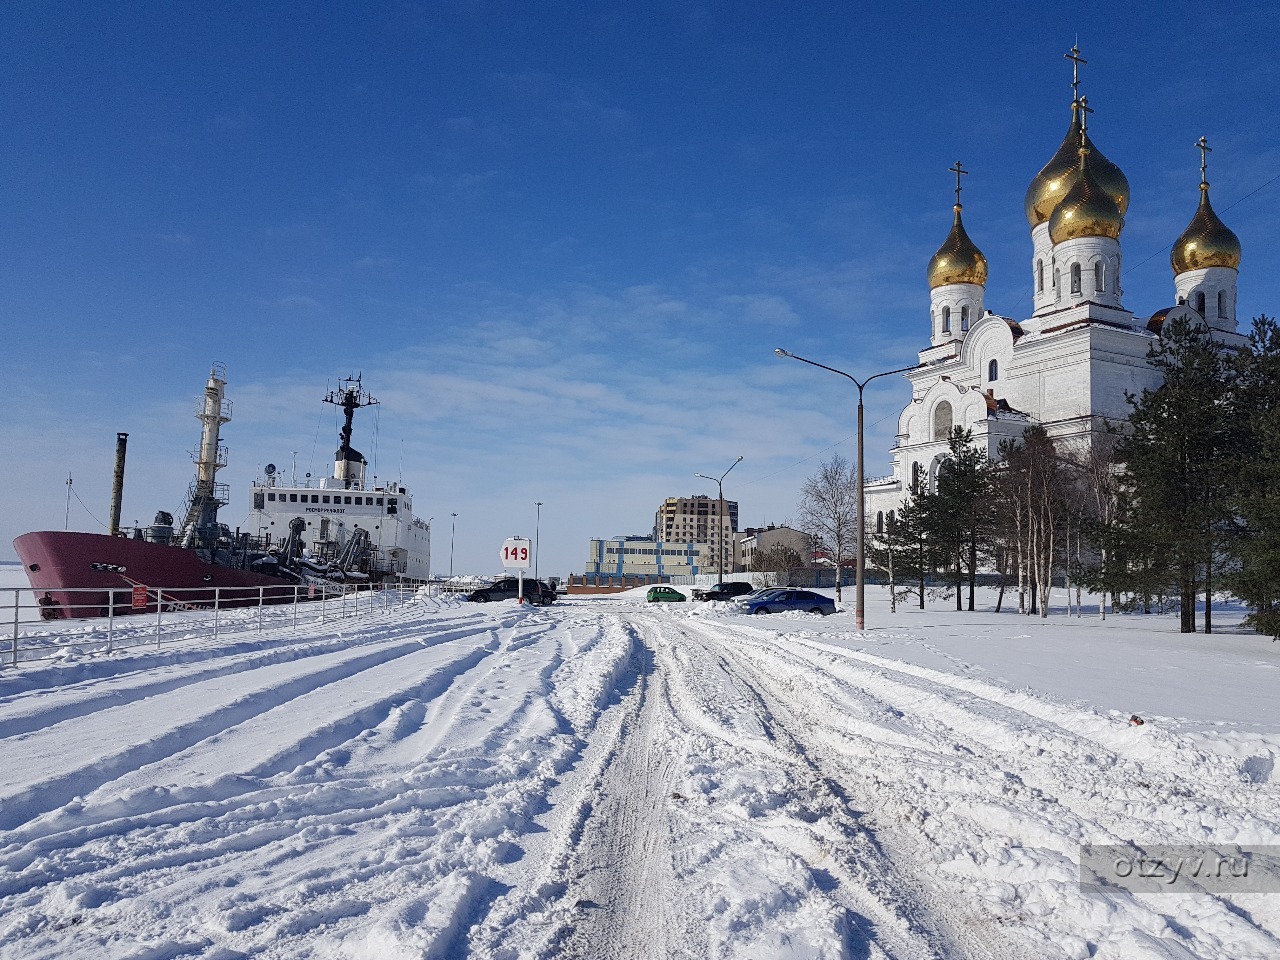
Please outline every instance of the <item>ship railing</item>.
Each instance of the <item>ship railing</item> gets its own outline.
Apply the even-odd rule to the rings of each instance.
[[[237,634],[300,633],[336,621],[378,617],[414,598],[417,586],[406,583],[315,583],[238,587],[174,588],[141,585],[101,588],[39,590],[29,587],[0,588],[0,619],[7,643],[0,639],[0,669],[37,661],[77,659],[84,656],[109,655],[128,648],[149,646],[158,651],[179,642],[214,641]]]

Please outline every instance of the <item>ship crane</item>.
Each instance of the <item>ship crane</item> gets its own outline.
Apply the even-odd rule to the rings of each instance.
[[[216,483],[216,472],[227,464],[227,448],[220,443],[220,427],[232,419],[232,402],[225,399],[226,369],[224,364],[216,361],[212,366],[203,397],[197,400],[196,417],[203,424],[199,450],[191,452],[198,473],[189,488],[186,502],[181,513],[183,517],[177,541],[179,546],[187,548],[203,545],[216,550],[218,509],[229,502],[228,485]]]

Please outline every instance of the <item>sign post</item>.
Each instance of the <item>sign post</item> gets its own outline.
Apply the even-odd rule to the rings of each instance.
[[[505,569],[517,569],[519,577],[518,586],[518,603],[523,604],[523,574],[530,566],[532,553],[531,548],[531,542],[527,537],[511,537],[504,541],[501,552],[501,559]]]

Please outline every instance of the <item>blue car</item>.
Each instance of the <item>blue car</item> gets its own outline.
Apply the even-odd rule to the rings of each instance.
[[[788,611],[799,611],[825,615],[836,613],[835,602],[831,598],[810,591],[787,588],[773,590],[744,598],[737,604],[743,612],[753,614],[765,614]]]

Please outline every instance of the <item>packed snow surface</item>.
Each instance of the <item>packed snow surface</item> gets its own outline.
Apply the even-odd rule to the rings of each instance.
[[[428,597],[300,634],[286,624],[105,655],[81,629],[59,660],[0,671],[0,951],[1,958],[745,958],[1045,958],[1269,960],[1280,956],[1280,893],[1087,891],[1077,881],[1081,843],[1279,845],[1280,645],[1244,632],[1180,637],[1171,617],[1024,617],[1014,613],[890,610],[876,593],[863,634],[849,612],[744,617],[727,604],[645,604],[642,594],[564,599],[546,609]]]

